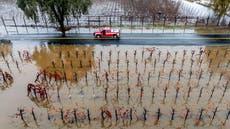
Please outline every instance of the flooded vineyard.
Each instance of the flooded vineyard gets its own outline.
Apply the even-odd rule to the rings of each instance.
[[[2,128],[89,128],[175,128],[175,129],[184,128],[230,128],[230,86],[229,82],[230,78],[230,46],[152,46],[130,45],[77,45],[71,44],[63,45],[34,41],[16,41],[12,43],[0,45],[0,99],[1,103],[0,110],[0,123]]]

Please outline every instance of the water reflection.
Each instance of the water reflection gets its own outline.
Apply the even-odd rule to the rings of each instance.
[[[32,81],[27,87],[29,91],[28,92],[29,97],[38,107],[42,107],[51,108],[55,102],[50,102],[51,96],[46,95],[52,91],[57,91],[57,99],[60,103],[63,92],[71,92],[71,88],[60,90],[66,85],[76,86],[76,83],[88,74],[87,72],[91,70],[95,63],[94,58],[94,46],[79,45],[69,44],[62,44],[58,45],[47,43],[49,44],[40,43],[40,46],[35,46],[34,50],[32,54],[32,59],[37,67],[39,72],[37,74],[34,82]]]
[[[230,62],[230,48],[227,46],[206,46],[205,48],[206,54],[205,58],[206,58],[208,66],[208,70],[211,72],[221,74],[230,80],[230,68],[229,70]]]
[[[94,65],[95,62],[92,54],[94,50],[94,46],[78,45],[58,45],[50,44],[46,45],[41,43],[40,48],[36,47],[35,48],[32,59],[36,62],[36,64],[41,71],[46,70],[51,72],[56,70],[61,72],[61,73],[65,72],[66,74],[67,80],[72,80],[73,78],[73,73],[76,72],[78,73],[78,77],[81,78],[92,68],[91,65]]]
[[[0,68],[0,90],[4,90],[3,91],[7,89],[12,86],[13,80],[13,78],[11,74],[10,75],[11,70],[9,64],[8,58],[9,54],[12,58],[11,58],[13,61],[12,48],[12,43],[0,43],[0,65],[1,63]],[[7,71],[6,68],[6,67],[8,67]]]
[[[0,50],[1,54],[0,52],[2,58],[5,58],[2,56],[6,56],[5,57],[9,55],[12,51],[12,43],[0,43]]]

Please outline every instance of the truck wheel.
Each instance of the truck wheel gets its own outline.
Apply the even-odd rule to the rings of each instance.
[[[113,38],[118,39],[120,38],[116,35],[114,35]]]
[[[99,35],[94,36],[99,39],[100,38],[102,37]]]

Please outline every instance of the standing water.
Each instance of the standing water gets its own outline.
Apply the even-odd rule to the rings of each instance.
[[[12,44],[0,44],[0,89],[0,99],[1,103],[0,110],[0,123],[2,128],[112,128],[196,128],[230,128],[229,112],[230,106],[229,94],[230,66],[230,46],[152,46],[130,45],[107,45],[109,46],[97,45],[55,44],[36,41],[14,41]]]

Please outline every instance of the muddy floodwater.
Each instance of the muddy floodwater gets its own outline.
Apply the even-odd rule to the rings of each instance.
[[[173,129],[188,128],[215,129],[219,128],[230,129],[230,56],[230,46],[165,46],[119,45],[97,45],[55,44],[37,41],[13,41],[12,43],[6,44],[0,44],[0,109],[0,124],[2,129],[24,128],[39,129],[68,128],[124,128],[135,129],[146,128]]]

